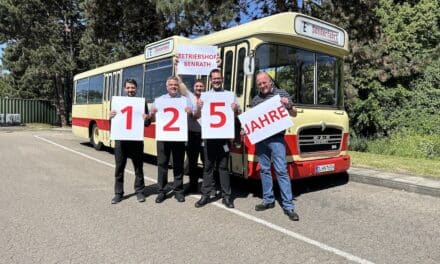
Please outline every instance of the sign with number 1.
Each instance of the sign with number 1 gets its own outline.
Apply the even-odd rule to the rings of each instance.
[[[117,111],[115,117],[111,119],[111,123],[110,140],[125,140],[142,141],[144,137],[144,123],[143,116],[145,109],[145,98],[132,97],[118,96],[113,96],[111,104],[113,110]]]
[[[234,95],[229,92],[206,92],[201,94],[201,100],[203,101],[202,116],[202,139],[227,139],[234,138],[234,114],[231,106],[234,101]]]

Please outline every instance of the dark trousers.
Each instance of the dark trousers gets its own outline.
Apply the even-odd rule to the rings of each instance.
[[[203,164],[204,162],[204,156],[202,144],[201,133],[197,132],[190,131],[188,135],[188,139],[186,151],[188,159],[189,174],[190,178],[189,184],[191,189],[197,189],[198,185],[199,172],[198,167],[198,160],[200,155]]]
[[[135,177],[134,188],[136,193],[144,191],[145,183],[144,185],[143,162],[143,141],[121,141],[117,140],[115,143],[115,154],[114,152],[116,166],[115,169],[115,194],[124,195],[124,172],[128,157],[132,160],[135,172]]]
[[[157,155],[158,177],[158,189],[159,193],[164,193],[166,192],[165,188],[168,183],[168,166],[170,159],[172,153],[173,163],[174,184],[173,189],[176,193],[183,194],[183,170],[184,166],[185,146],[185,142],[158,141],[157,142]]]
[[[226,144],[228,144],[228,140],[220,139],[206,139],[205,142],[204,152],[205,158],[205,164],[203,178],[203,182],[201,191],[203,195],[208,196],[213,188],[214,174],[214,170],[218,169],[221,188],[222,193],[223,197],[231,197],[230,176],[228,170],[229,151],[225,153],[224,146]]]

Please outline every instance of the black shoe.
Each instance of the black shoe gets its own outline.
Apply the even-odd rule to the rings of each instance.
[[[288,216],[290,220],[295,221],[299,221],[299,217],[297,213],[292,209],[290,210],[284,210],[284,213]]]
[[[111,204],[116,204],[122,201],[122,195],[120,194],[116,194],[111,201]]]
[[[209,196],[202,195],[200,199],[200,200],[195,203],[195,207],[198,208],[205,206],[209,201]]]
[[[145,200],[145,195],[141,192],[140,192],[136,194],[137,198],[137,201],[140,202],[145,202],[146,198]]]
[[[184,202],[185,200],[185,199],[184,195],[180,194],[175,193],[177,194],[175,194],[175,199],[179,202]]]
[[[232,199],[228,197],[224,197],[222,200],[222,203],[228,208],[234,208],[234,205]]]
[[[270,203],[266,203],[262,202],[262,203],[255,206],[255,210],[258,211],[263,211],[267,209],[270,209],[275,207],[275,202]]]
[[[156,203],[162,203],[166,198],[166,194],[164,193],[159,193],[155,200]]]

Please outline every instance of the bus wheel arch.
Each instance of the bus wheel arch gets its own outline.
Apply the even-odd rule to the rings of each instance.
[[[97,150],[101,150],[103,146],[103,144],[100,140],[99,142],[99,134],[100,132],[96,122],[92,122],[89,127],[89,134],[90,144]]]

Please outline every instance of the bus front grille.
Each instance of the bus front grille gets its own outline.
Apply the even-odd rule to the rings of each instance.
[[[340,148],[342,140],[342,130],[338,128],[326,127],[323,129],[320,127],[310,127],[302,129],[299,133],[299,149],[300,153],[309,153],[327,151],[338,151]]]

